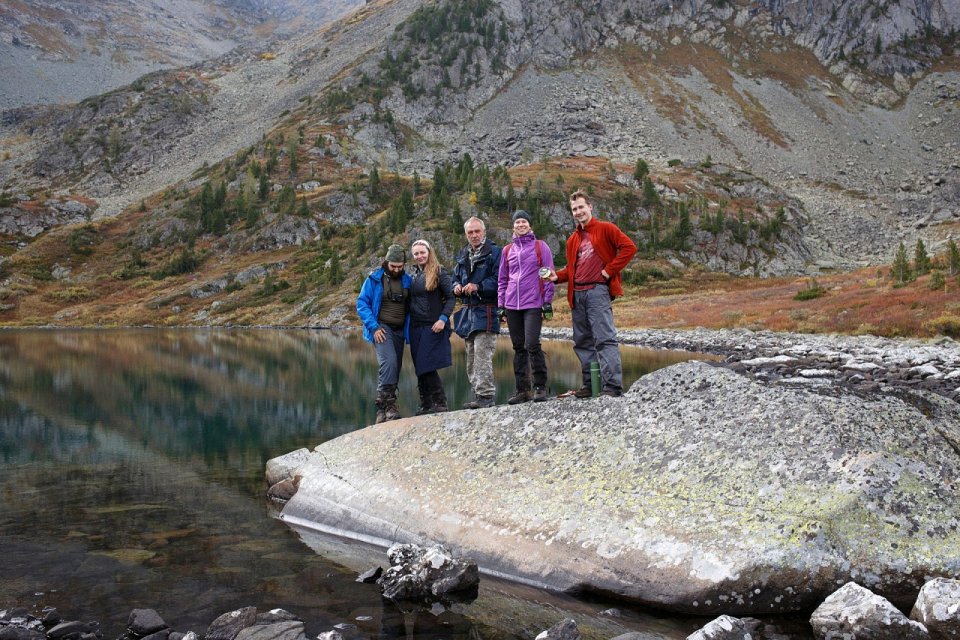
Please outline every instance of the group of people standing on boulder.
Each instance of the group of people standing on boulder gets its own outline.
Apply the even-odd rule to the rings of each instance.
[[[414,263],[409,274],[406,269],[407,252],[401,245],[390,245],[382,265],[365,279],[356,304],[365,339],[373,344],[378,363],[377,423],[401,418],[396,399],[404,345],[408,343],[417,378],[420,403],[418,414],[442,412],[449,409],[439,370],[451,366],[451,321],[465,345],[466,372],[476,397],[464,405],[468,410],[495,406],[493,359],[501,324],[506,322],[514,353],[515,390],[508,404],[547,400],[547,366],[540,339],[543,320],[552,318],[555,283],[567,283],[567,299],[572,311],[574,350],[580,361],[583,383],[573,394],[578,398],[592,397],[591,362],[599,365],[602,395],[619,396],[623,393],[622,370],[611,305],[613,299],[623,294],[620,273],[634,256],[638,248],[615,224],[595,218],[587,193],[576,191],[569,198],[576,227],[565,243],[566,267],[556,271],[549,246],[534,235],[529,214],[521,209],[513,214],[513,240],[501,249],[487,237],[484,221],[473,216],[464,223],[467,245],[458,253],[452,273],[439,264],[435,251],[426,239],[415,240],[409,251]],[[457,297],[463,305],[453,314]]]

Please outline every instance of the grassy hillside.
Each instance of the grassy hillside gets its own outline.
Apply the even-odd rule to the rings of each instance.
[[[790,222],[778,214],[788,202],[777,192],[763,190],[761,198],[724,198],[744,178],[742,172],[719,171],[707,161],[694,166],[675,165],[650,174],[644,162],[624,167],[599,158],[546,159],[510,170],[474,165],[469,157],[439,167],[433,180],[399,176],[345,162],[350,139],[334,126],[280,131],[230,160],[199,172],[191,182],[170,189],[113,219],[55,228],[26,245],[0,266],[0,322],[3,326],[240,325],[330,326],[356,323],[353,305],[360,283],[392,241],[408,245],[417,237],[429,238],[446,265],[463,243],[462,222],[472,214],[488,219],[489,235],[501,244],[509,239],[510,212],[521,207],[533,213],[535,230],[562,260],[561,243],[572,228],[565,195],[577,187],[593,192],[601,216],[616,220],[642,249],[625,274],[627,294],[615,306],[620,327],[737,327],[808,332],[872,333],[889,336],[960,335],[960,302],[957,257],[933,256],[934,273],[899,282],[886,267],[818,277],[756,278],[709,271],[687,258],[696,250],[769,256],[802,216]],[[566,304],[558,301],[554,326],[569,325]],[[15,206],[36,207],[42,203],[28,201]]]

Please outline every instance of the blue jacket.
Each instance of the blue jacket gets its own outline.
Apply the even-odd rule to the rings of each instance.
[[[496,312],[499,267],[502,250],[490,240],[486,239],[471,270],[470,257],[470,246],[465,247],[457,256],[453,272],[455,284],[463,286],[470,283],[478,284],[478,293],[460,297],[464,306],[455,314],[457,334],[466,337],[477,331],[500,333],[500,324]]]
[[[383,296],[383,284],[384,268],[380,267],[372,272],[364,282],[356,303],[357,314],[363,325],[363,336],[366,341],[374,343],[373,333],[380,327],[378,318]],[[410,316],[408,308],[404,322],[404,335],[405,341],[409,342]],[[401,279],[403,289],[409,289],[413,280],[405,271]]]

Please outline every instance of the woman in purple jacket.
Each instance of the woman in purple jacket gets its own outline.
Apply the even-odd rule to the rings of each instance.
[[[516,383],[516,392],[508,400],[508,404],[517,404],[531,400],[546,401],[547,366],[540,342],[541,325],[544,317],[552,317],[552,301],[554,293],[554,285],[551,281],[542,279],[539,272],[543,268],[554,269],[552,254],[546,243],[537,239],[532,231],[529,213],[520,209],[513,216],[513,242],[504,247],[501,257],[498,281],[498,305],[501,317],[505,315],[514,352],[514,368]]]

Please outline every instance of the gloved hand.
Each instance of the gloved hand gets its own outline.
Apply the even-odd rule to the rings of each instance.
[[[542,306],[542,315],[545,320],[551,320],[553,316],[553,311],[551,303],[547,303]]]
[[[497,315],[499,319],[500,322],[503,323],[506,321],[506,309],[500,306],[497,310]]]

